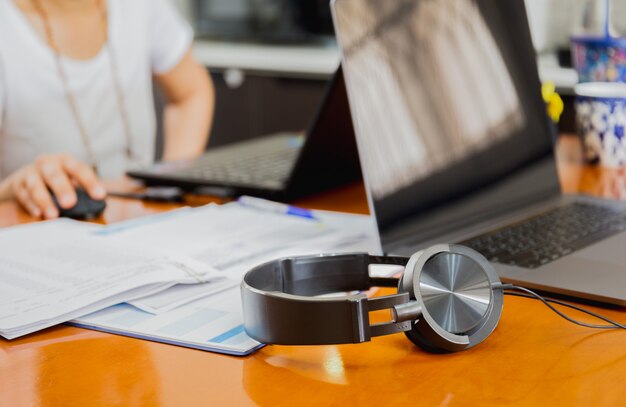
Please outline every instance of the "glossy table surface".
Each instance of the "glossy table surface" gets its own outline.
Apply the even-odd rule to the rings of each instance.
[[[311,347],[268,346],[248,357],[232,357],[63,326],[50,329],[11,341],[0,340],[0,406],[85,406],[108,405],[157,406],[224,405],[419,405],[442,406],[511,405],[622,405],[626,399],[626,388],[622,381],[626,374],[626,331],[595,331],[565,322],[536,301],[506,296],[502,318],[497,329],[485,342],[466,352],[433,356],[413,346],[402,334],[378,338],[366,344]],[[580,166],[575,140],[564,139],[558,149],[563,187],[567,192],[582,191],[607,197],[626,198],[626,171]],[[315,208],[334,209],[364,213],[367,209],[362,185],[354,185],[298,202]],[[108,223],[169,209],[175,206],[110,198],[108,208],[100,221]],[[0,221],[3,226],[33,221],[13,203],[0,203]],[[617,320],[626,321],[626,309],[587,306]],[[579,319],[588,320],[585,316],[575,315]]]

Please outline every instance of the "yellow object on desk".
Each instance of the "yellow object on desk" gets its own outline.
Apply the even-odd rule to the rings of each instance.
[[[556,91],[554,83],[551,80],[542,84],[542,96],[547,106],[547,110],[548,114],[555,123],[558,123],[561,115],[564,109],[564,104],[560,96]]]

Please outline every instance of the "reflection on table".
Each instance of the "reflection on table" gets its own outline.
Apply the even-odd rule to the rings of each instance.
[[[604,167],[600,165],[591,165],[583,163],[583,155],[579,138],[573,135],[564,135],[559,138],[556,151],[560,177],[563,191],[567,193],[581,193],[611,199],[626,200],[626,168],[614,168]]]

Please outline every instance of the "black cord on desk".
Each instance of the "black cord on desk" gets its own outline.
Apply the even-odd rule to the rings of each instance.
[[[626,329],[626,325],[619,323],[601,315],[591,311],[569,303],[554,299],[545,298],[529,289],[511,284],[501,284],[505,294],[509,295],[540,300],[542,302],[549,308],[561,317],[572,323],[585,327],[596,329]],[[551,304],[557,304],[586,314],[593,317],[609,323],[609,325],[605,325],[591,324],[579,321],[565,314]]]

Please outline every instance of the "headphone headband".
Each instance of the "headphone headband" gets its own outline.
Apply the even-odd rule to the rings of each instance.
[[[369,299],[363,294],[350,295],[337,298],[312,297],[319,295],[341,292],[364,291],[376,286],[398,287],[398,278],[374,278],[369,276],[368,266],[372,264],[406,265],[408,258],[396,257],[372,256],[365,254],[341,254],[285,258],[269,262],[256,267],[246,274],[241,286],[245,327],[249,335],[263,343],[312,345],[323,344],[358,343],[368,341],[374,336],[411,330],[410,323],[389,324],[369,326],[369,311],[388,308],[409,302],[409,294],[403,294]]]

